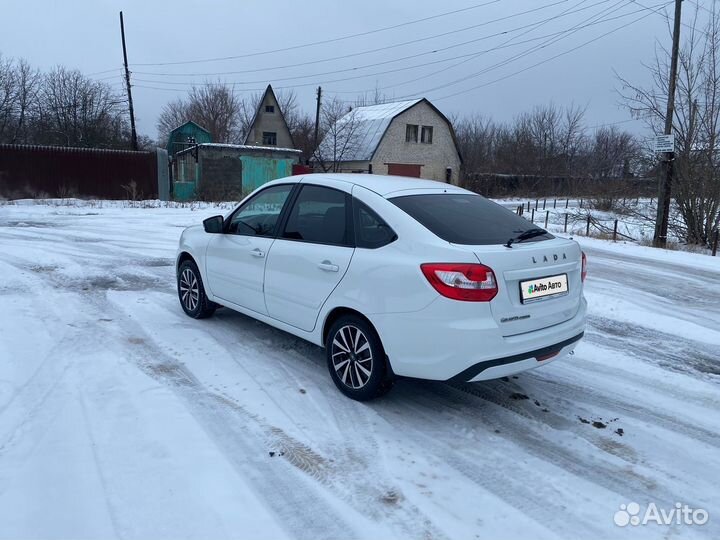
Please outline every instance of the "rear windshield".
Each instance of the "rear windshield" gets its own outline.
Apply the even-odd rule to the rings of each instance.
[[[502,244],[528,230],[541,228],[509,210],[479,195],[444,193],[403,196],[388,199],[440,238],[452,243],[472,245],[489,245]],[[532,242],[553,239],[552,234],[547,233],[523,241]]]

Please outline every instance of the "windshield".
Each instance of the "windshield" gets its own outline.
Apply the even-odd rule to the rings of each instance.
[[[479,195],[443,193],[404,196],[388,199],[440,238],[452,243],[471,245],[488,245],[503,244],[529,230],[540,229],[535,225],[505,208]],[[535,242],[555,238],[545,230],[543,234],[519,241],[526,242]]]

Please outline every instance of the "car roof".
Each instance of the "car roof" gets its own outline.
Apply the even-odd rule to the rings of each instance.
[[[410,177],[357,173],[321,173],[305,175],[301,181],[322,184],[323,179],[340,181],[364,187],[384,197],[407,191],[419,192],[429,190],[441,190],[457,192],[468,192],[454,185],[438,181],[421,179]]]

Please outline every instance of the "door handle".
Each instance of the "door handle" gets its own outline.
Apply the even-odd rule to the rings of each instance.
[[[318,268],[325,271],[334,272],[338,272],[339,270],[339,266],[331,263],[330,261],[326,260],[324,260],[324,261],[318,264]]]
[[[258,248],[254,248],[250,253],[252,256],[261,258],[264,257],[265,253],[261,250]]]

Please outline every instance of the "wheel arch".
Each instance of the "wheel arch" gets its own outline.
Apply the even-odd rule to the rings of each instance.
[[[177,256],[176,267],[176,271],[178,271],[180,266],[187,261],[193,261],[197,266],[198,262],[188,251],[183,251]]]
[[[379,337],[379,333],[375,325],[364,315],[360,312],[352,308],[340,306],[330,310],[326,316],[323,324],[321,337],[323,347],[327,340],[329,331],[333,324],[341,317],[345,315],[353,315],[362,319],[373,328]]]
[[[355,309],[343,306],[339,306],[330,310],[326,316],[324,322],[322,329],[322,346],[325,347],[329,331],[333,324],[341,317],[345,315],[351,315],[356,316],[366,322],[377,334],[384,349],[385,347],[382,337],[377,327],[369,318],[359,311]],[[396,376],[392,366],[391,359],[385,349],[385,365],[386,371],[385,378],[388,382],[394,380]]]

